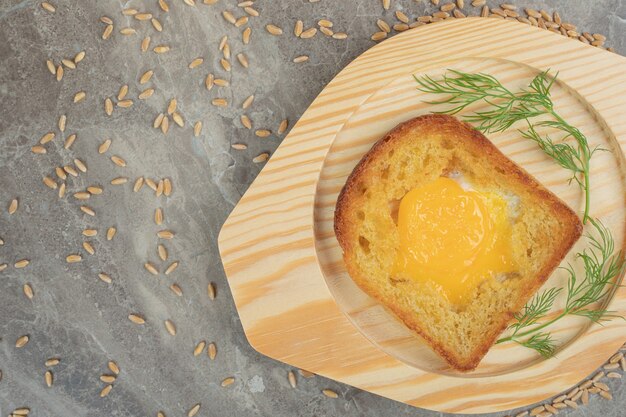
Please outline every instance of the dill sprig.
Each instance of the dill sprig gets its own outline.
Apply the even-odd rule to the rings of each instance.
[[[462,117],[483,133],[500,132],[508,129],[518,121],[526,121],[527,131],[519,130],[523,137],[533,140],[550,157],[562,167],[572,172],[570,181],[575,180],[585,194],[584,224],[589,219],[590,199],[589,161],[595,150],[590,150],[587,139],[580,130],[566,122],[554,109],[550,91],[557,77],[550,76],[547,71],[539,73],[530,83],[528,87],[515,92],[508,89],[492,76],[484,73],[468,73],[449,69],[449,74],[444,74],[441,79],[435,79],[429,76],[414,77],[419,86],[419,91],[446,96],[439,100],[426,102],[435,105],[450,105],[450,108],[439,112],[453,115],[461,112],[474,103],[482,102],[490,106],[487,110],[477,111]],[[536,130],[540,127],[555,129],[563,134],[555,143],[549,136],[542,136]],[[532,118],[548,116],[552,119],[531,123]],[[571,138],[576,142],[575,146],[565,142]]]
[[[550,288],[535,295],[520,312],[515,315],[515,322],[509,326],[512,334],[498,340],[497,344],[512,341],[524,346],[535,350],[543,356],[548,357],[552,356],[556,348],[556,344],[549,333],[543,330],[566,316],[570,315],[585,317],[597,323],[617,317],[621,317],[614,312],[603,308],[594,308],[594,305],[604,300],[616,288],[615,280],[626,268],[626,260],[622,251],[615,253],[615,243],[609,230],[598,220],[589,219],[596,232],[595,235],[587,234],[586,237],[589,241],[589,247],[576,255],[576,259],[583,263],[585,274],[580,280],[571,264],[564,268],[568,274],[566,301],[563,311],[550,320],[539,322],[547,317],[553,306],[558,295],[562,292],[563,288]]]

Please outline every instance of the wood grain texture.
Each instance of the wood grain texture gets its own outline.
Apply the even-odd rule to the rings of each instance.
[[[411,405],[445,412],[484,413],[525,406],[554,395],[579,382],[610,356],[626,340],[626,326],[623,321],[612,321],[603,326],[590,326],[582,320],[566,320],[554,330],[563,345],[555,359],[543,360],[510,343],[493,348],[474,373],[459,375],[449,370],[385,310],[357,289],[347,275],[332,230],[332,214],[338,193],[348,174],[371,145],[397,123],[434,110],[422,102],[427,98],[416,90],[412,74],[440,74],[447,68],[489,72],[509,86],[521,86],[540,70],[559,71],[559,81],[554,90],[555,105],[568,121],[582,129],[591,142],[613,150],[597,154],[592,161],[592,213],[612,229],[618,247],[623,247],[626,230],[625,178],[626,120],[621,114],[626,103],[626,59],[540,29],[507,20],[470,18],[438,23],[405,32],[365,52],[333,79],[300,119],[230,215],[220,233],[219,244],[224,266],[246,335],[254,349],[273,358]],[[536,147],[513,132],[487,136],[504,152],[580,213],[583,204],[581,192],[573,185],[567,186],[567,173],[544,156]],[[626,288],[619,288],[610,301],[610,308],[626,315]],[[555,273],[548,284],[562,285],[565,276]],[[577,251],[586,245],[582,239],[576,247]]]

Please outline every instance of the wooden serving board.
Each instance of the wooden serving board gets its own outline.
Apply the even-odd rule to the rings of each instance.
[[[449,413],[485,413],[526,406],[559,393],[578,383],[607,359],[626,339],[626,322],[617,319],[598,327],[580,319],[565,319],[552,329],[561,346],[555,357],[547,360],[511,343],[494,346],[474,373],[456,374],[385,309],[359,290],[347,275],[333,231],[333,214],[336,198],[349,173],[375,141],[400,122],[438,109],[423,102],[432,98],[418,91],[412,75],[441,75],[449,68],[491,74],[514,89],[525,85],[540,71],[548,69],[560,73],[552,94],[558,112],[585,133],[591,143],[610,150],[593,155],[591,170],[592,214],[611,229],[618,249],[624,246],[626,231],[626,116],[626,58],[520,23],[494,19],[465,18],[433,24],[402,33],[366,51],[335,77],[310,106],[237,205],[223,227],[219,237],[220,254],[245,332],[252,347],[272,358],[407,404]],[[568,173],[544,155],[535,145],[513,131],[488,136],[505,154],[518,163],[580,213],[584,203],[577,185],[567,185]],[[610,309],[626,315],[626,287],[617,288],[609,302]],[[563,285],[567,276],[557,270],[546,285]],[[583,238],[565,261],[576,262],[573,253],[587,247]]]

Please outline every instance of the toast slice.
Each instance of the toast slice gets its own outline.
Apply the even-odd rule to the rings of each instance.
[[[483,135],[468,124],[446,115],[428,115],[415,118],[399,125],[378,141],[356,166],[339,195],[335,212],[335,231],[349,275],[362,289],[396,315],[405,325],[419,334],[452,367],[460,371],[473,370],[514,316],[547,279],[581,235],[582,225],[576,214],[561,200],[520,167],[506,157]],[[517,202],[510,218],[511,250],[517,271],[504,277],[487,277],[474,289],[469,302],[460,307],[449,300],[429,282],[393,279],[392,270],[399,243],[396,207],[405,194],[413,189],[452,173],[461,173],[474,189],[511,197]]]

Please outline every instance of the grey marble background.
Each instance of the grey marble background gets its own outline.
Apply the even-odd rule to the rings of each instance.
[[[241,102],[252,93],[256,98],[248,113],[257,128],[276,129],[284,117],[293,124],[325,84],[350,61],[374,44],[369,39],[380,16],[393,23],[393,10],[402,10],[412,18],[432,9],[426,1],[392,0],[392,8],[384,13],[379,0],[323,0],[312,4],[304,0],[256,0],[261,17],[249,19],[253,31],[251,45],[242,46],[240,30],[224,21],[220,14],[225,8],[242,15],[234,0],[220,0],[216,5],[191,7],[180,0],[168,0],[170,13],[161,12],[155,0],[52,0],[58,9],[53,15],[31,0],[0,0],[0,239],[0,263],[10,264],[0,275],[0,415],[5,416],[18,407],[30,407],[32,416],[155,416],[160,409],[170,416],[184,416],[195,403],[202,403],[198,416],[438,416],[442,414],[409,407],[320,377],[299,380],[295,390],[287,382],[288,366],[258,355],[246,342],[220,263],[216,240],[221,224],[262,167],[251,159],[263,151],[273,152],[284,136],[257,137],[240,124]],[[620,0],[509,1],[518,5],[555,10],[584,31],[604,33],[618,53],[626,53],[626,3]],[[614,401],[593,398],[588,408],[561,411],[560,415],[622,417],[626,414],[626,389],[620,380],[610,380]],[[62,199],[41,183],[44,174],[55,178],[53,167],[70,163],[77,157],[87,164],[88,172],[67,180],[67,195]],[[297,40],[292,36],[293,23],[300,17],[308,28],[325,16],[335,23],[335,30],[349,33],[348,40],[332,40],[320,34],[309,40]],[[175,96],[186,127],[171,126],[167,137],[151,127],[153,120]],[[251,64],[247,71],[234,60],[232,73],[219,68],[218,41],[226,33],[234,56],[244,50]],[[172,179],[174,190],[170,197],[157,197],[146,187],[133,194],[132,183],[137,176]],[[46,59],[70,58],[83,49],[87,57],[58,83],[45,67]],[[116,108],[112,117],[104,115],[103,98],[114,95],[126,83],[135,105],[128,109]],[[104,186],[104,193],[85,202],[96,210],[95,218],[83,214],[72,194],[94,183]],[[165,27],[162,33],[119,12],[127,6],[155,14]],[[122,370],[109,396],[100,399],[107,360],[115,360]],[[164,227],[176,231],[176,238],[164,242],[170,253],[167,263],[158,260],[156,231]],[[195,358],[191,352],[200,339],[217,343],[218,357],[211,362],[205,353]],[[45,155],[33,155],[29,149],[46,131],[58,132]],[[172,50],[165,54],[141,53],[139,43],[148,34],[153,44],[169,44]],[[204,89],[204,79],[209,71],[230,81],[230,88]],[[55,383],[49,388],[44,384],[45,359],[59,356],[61,363],[52,369]],[[113,36],[105,42],[100,38],[105,26],[98,18],[106,14],[116,22]],[[285,35],[276,38],[263,31],[268,22],[284,27]],[[156,226],[152,219],[156,207],[164,208],[165,226]],[[129,313],[141,313],[148,322],[141,327],[126,319]],[[156,74],[146,86],[139,86],[138,77],[149,68]],[[209,104],[214,97],[226,97],[231,105],[220,109]],[[67,114],[67,130],[60,136],[56,125],[60,114]],[[150,275],[142,266],[149,260],[162,270],[159,276]],[[147,85],[157,90],[147,101],[135,99]],[[112,148],[104,155],[97,154],[98,144],[111,137]],[[63,149],[63,139],[73,132],[79,136],[70,150]],[[170,336],[162,323],[169,318],[177,325],[177,336]],[[68,265],[64,258],[71,253],[82,253],[83,262]],[[181,262],[179,268],[167,277],[162,272],[173,259]],[[108,157],[119,154],[128,162],[125,168],[116,167]],[[198,120],[205,124],[201,136],[193,137],[191,125]],[[19,198],[18,212],[10,216],[6,209],[11,199]],[[103,237],[108,226],[117,226],[118,234],[110,242]],[[84,239],[92,242],[97,254],[89,255],[80,247]],[[218,294],[213,302],[207,296],[207,284],[214,281]],[[319,391],[328,387],[339,393],[339,399],[325,398]],[[126,176],[132,181],[120,186],[109,185],[111,178]],[[197,69],[189,70],[187,64],[200,55],[206,60]],[[84,228],[98,228],[98,235],[90,239],[80,235]],[[110,274],[114,282],[108,285],[96,278],[99,271]],[[15,340],[26,333],[31,342],[16,350]],[[88,94],[83,102],[72,104],[72,98],[80,89]],[[123,36],[118,31],[127,25],[137,29],[137,35]],[[167,287],[177,282],[185,294],[178,298]],[[25,298],[22,288],[27,282],[34,290],[34,299]],[[30,266],[15,270],[14,261],[29,258]],[[294,56],[311,55],[308,63],[292,64]],[[248,143],[248,150],[231,150],[231,143]],[[231,375],[237,381],[224,389],[220,382]]]

